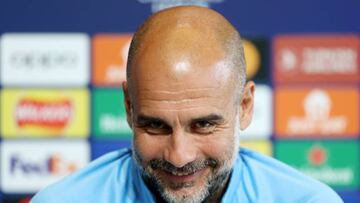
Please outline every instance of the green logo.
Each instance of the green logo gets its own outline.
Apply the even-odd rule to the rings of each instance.
[[[359,145],[357,141],[345,141],[278,141],[275,146],[275,157],[280,160],[310,176],[323,182],[337,189],[356,189],[359,185],[359,172],[360,168],[359,157]]]
[[[131,139],[132,135],[132,132],[128,125],[126,118],[126,113],[124,103],[123,101],[124,99],[123,91],[120,89],[94,89],[92,97],[92,114],[93,122],[92,127],[94,136],[97,138],[108,138]]]

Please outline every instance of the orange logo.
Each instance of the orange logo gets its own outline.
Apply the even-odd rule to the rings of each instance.
[[[98,35],[94,37],[93,42],[93,72],[92,79],[94,84],[98,86],[116,86],[121,85],[122,82],[126,80],[126,68],[127,58],[129,47],[131,42],[132,34],[119,34],[115,35]]]
[[[355,35],[344,35],[338,36],[326,35],[324,36],[279,36],[274,39],[274,78],[276,82],[315,82],[322,81],[357,82],[359,79],[359,72],[360,61],[359,57],[360,49],[360,39]]]
[[[327,136],[338,137],[355,137],[359,132],[358,124],[359,122],[358,108],[359,100],[359,96],[356,88],[338,89],[319,89],[282,88],[278,88],[275,93],[275,127],[276,135],[280,137],[302,137],[306,136],[319,137]]]
[[[27,125],[32,126],[36,126],[54,129],[55,128],[60,130],[66,126],[71,119],[73,114],[73,108],[71,102],[67,100],[54,102],[38,101],[30,99],[23,99],[18,102],[15,108],[15,116],[16,122],[19,127],[26,127]]]

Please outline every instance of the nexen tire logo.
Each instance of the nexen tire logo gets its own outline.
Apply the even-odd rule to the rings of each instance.
[[[78,57],[75,52],[67,51],[48,51],[44,52],[34,51],[29,51],[27,52],[15,52],[11,55],[10,59],[10,63],[14,68],[33,69],[40,69],[44,70],[57,69],[69,69],[77,66],[78,61]]]
[[[53,154],[47,158],[36,162],[28,160],[23,158],[19,155],[12,155],[10,159],[10,174],[14,175],[18,173],[26,175],[36,175],[40,176],[45,175],[57,175],[68,174],[78,169],[78,167],[76,163],[70,162],[66,162],[61,156],[57,154]]]

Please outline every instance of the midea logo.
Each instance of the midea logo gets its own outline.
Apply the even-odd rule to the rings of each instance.
[[[209,7],[209,3],[219,3],[225,1],[223,0],[139,0],[139,2],[144,3],[152,3],[152,12],[157,12],[157,11],[171,7],[185,5],[195,5],[200,6]]]
[[[77,54],[71,51],[18,51],[10,54],[10,65],[15,68],[34,69],[44,69],[42,70],[51,69],[63,69],[74,68],[78,62],[78,58]]]

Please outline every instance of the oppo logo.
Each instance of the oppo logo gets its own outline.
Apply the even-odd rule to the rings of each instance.
[[[78,65],[78,57],[76,53],[72,51],[18,51],[10,55],[10,63],[12,67],[19,69],[39,69],[43,70],[62,69],[70,69]]]

